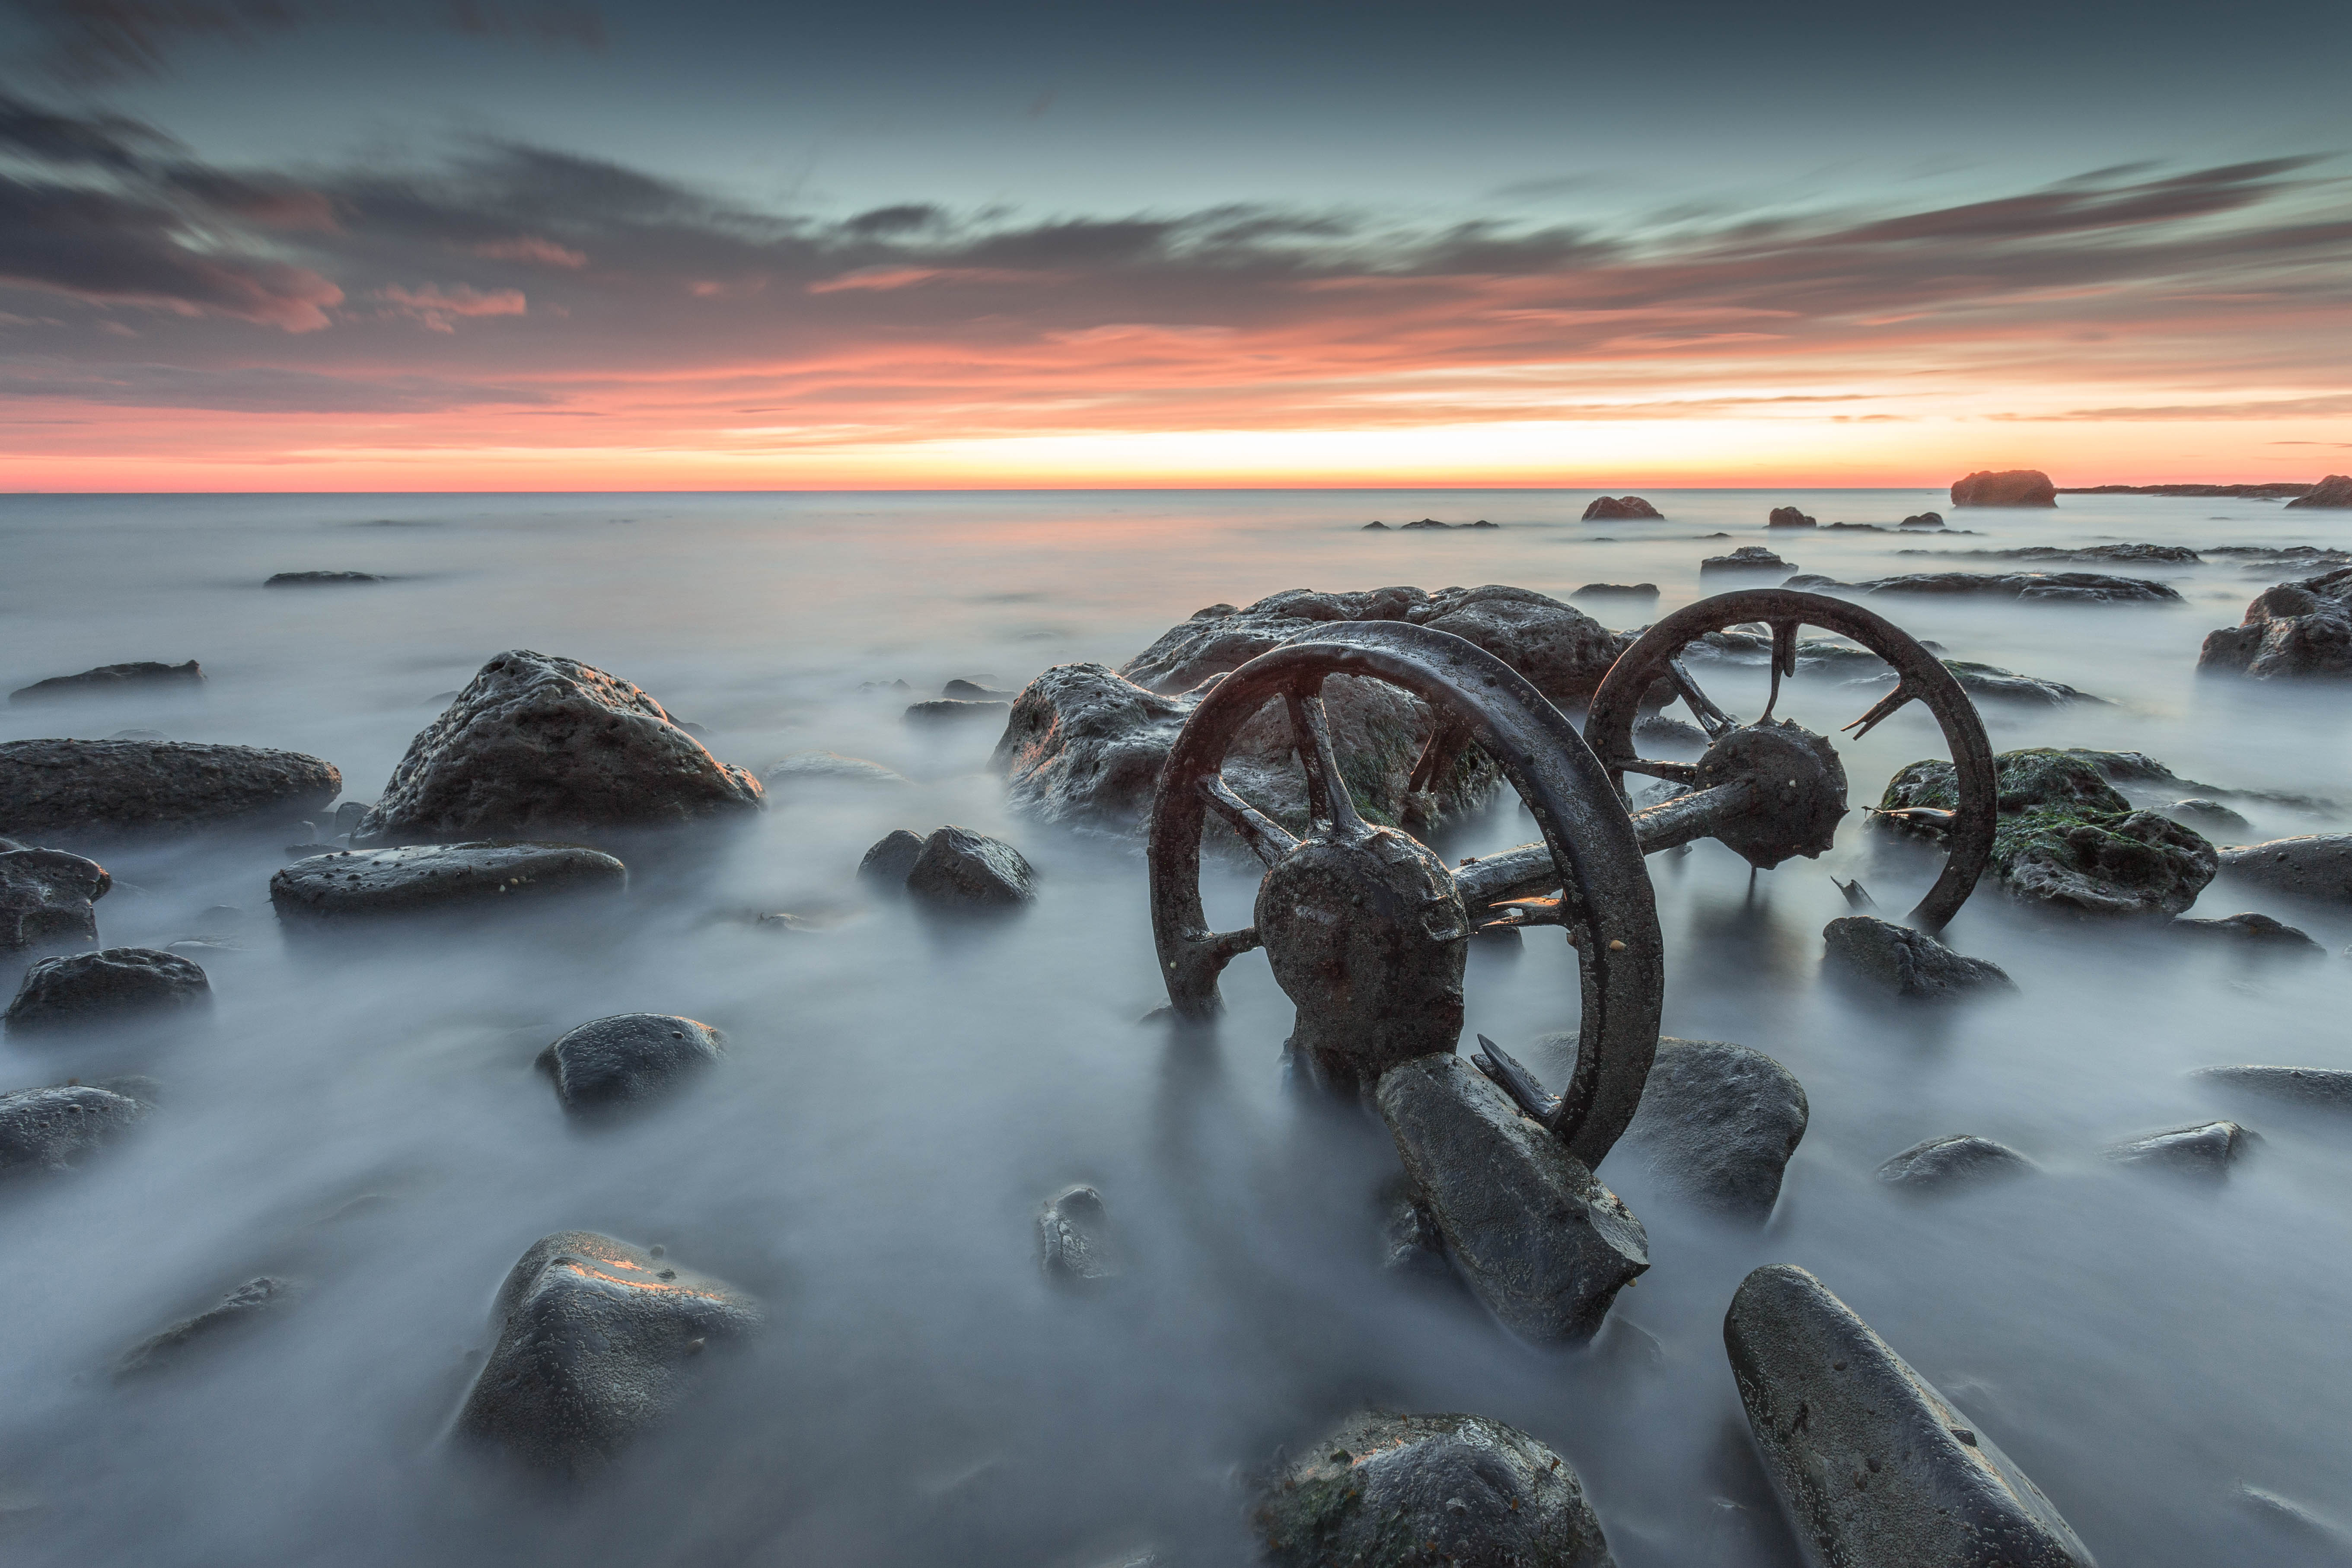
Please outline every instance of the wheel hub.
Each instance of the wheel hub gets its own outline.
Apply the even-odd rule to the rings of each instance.
[[[1832,847],[1838,825],[1847,812],[1847,784],[1841,761],[1827,738],[1789,721],[1766,721],[1728,731],[1717,740],[1697,764],[1696,786],[1706,788],[1744,780],[1751,785],[1750,803],[1747,810],[1713,823],[1712,835],[1759,868],[1770,868],[1795,856],[1816,857]]]

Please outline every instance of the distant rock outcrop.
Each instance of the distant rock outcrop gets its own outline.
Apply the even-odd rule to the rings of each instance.
[[[1767,527],[1771,528],[1813,528],[1818,526],[1816,519],[1803,512],[1794,505],[1773,508],[1769,513]]]
[[[2288,508],[2352,509],[2352,476],[2329,475],[2308,492],[2286,503]]]
[[[1603,495],[1590,503],[1582,514],[1582,521],[1619,521],[1627,520],[1664,521],[1663,515],[1646,499],[1631,495],[1614,498]]]
[[[2253,678],[2313,677],[2352,678],[2352,566],[2337,571],[2274,585],[2252,600],[2239,626],[2212,631],[2206,638],[2199,659],[2199,669]]]
[[[1957,507],[2055,507],[2055,488],[2047,475],[2038,470],[1974,471],[1950,486],[1950,501]]]
[[[198,662],[193,659],[176,666],[151,660],[102,666],[79,674],[49,678],[11,692],[9,700],[13,705],[70,697],[110,694],[129,689],[144,689],[200,687],[205,679]]]

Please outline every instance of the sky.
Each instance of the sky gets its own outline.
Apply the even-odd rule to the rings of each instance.
[[[2330,4],[1576,5],[576,4],[560,0],[0,0],[0,490],[719,489],[1155,485],[1936,486],[1977,468],[2039,467],[2064,484],[2315,479],[2352,466],[2352,5]]]

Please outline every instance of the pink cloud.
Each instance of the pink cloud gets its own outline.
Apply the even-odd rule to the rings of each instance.
[[[394,307],[397,312],[412,316],[430,330],[442,332],[454,332],[453,319],[470,317],[520,316],[527,313],[527,300],[521,290],[511,289],[484,291],[462,284],[447,289],[428,285],[415,291],[394,285],[380,290],[376,296]]]
[[[514,238],[480,244],[473,247],[473,254],[491,259],[528,262],[575,270],[587,267],[589,258],[584,253],[538,237],[521,237]]]
[[[878,267],[859,269],[806,285],[808,293],[818,294],[856,290],[888,291],[934,283],[961,284],[1032,284],[1062,281],[1065,275],[1031,270],[971,268]]]

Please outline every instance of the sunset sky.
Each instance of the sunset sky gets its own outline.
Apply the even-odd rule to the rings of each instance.
[[[2042,467],[2063,484],[2312,479],[2352,465],[2352,5],[896,5],[831,6],[307,0],[0,0],[0,489],[242,490],[919,487],[1150,484],[1922,485],[1980,467]]]

